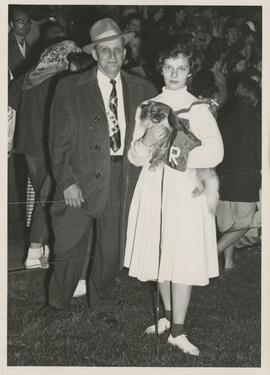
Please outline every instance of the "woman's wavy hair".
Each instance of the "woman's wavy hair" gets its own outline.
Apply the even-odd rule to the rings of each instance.
[[[244,56],[240,53],[233,53],[235,54],[231,54],[226,57],[227,67],[228,73],[232,73],[233,70],[240,61],[246,60]]]
[[[261,91],[260,87],[258,83],[252,79],[248,77],[246,77],[239,82],[236,89],[236,93],[235,94],[238,99],[238,100],[254,105],[260,100]]]
[[[178,55],[182,55],[188,58],[190,67],[190,73],[193,73],[194,67],[195,69],[196,58],[194,54],[194,49],[189,43],[185,43],[173,40],[171,40],[166,42],[166,46],[165,46],[158,51],[156,61],[156,68],[159,73],[161,74],[165,59],[172,58],[176,58],[180,56]]]

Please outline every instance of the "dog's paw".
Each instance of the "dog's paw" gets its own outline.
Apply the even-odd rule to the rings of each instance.
[[[198,197],[203,193],[204,189],[202,188],[197,187],[192,191],[191,195],[193,198],[197,198]]]

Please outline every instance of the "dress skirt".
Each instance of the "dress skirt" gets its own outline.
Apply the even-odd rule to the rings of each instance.
[[[138,180],[130,208],[127,232],[127,239],[124,266],[129,268],[129,275],[137,278],[142,281],[156,280],[160,282],[167,281],[189,285],[207,285],[210,278],[219,276],[216,236],[215,216],[208,210],[205,193],[196,198],[191,197],[196,184],[196,169],[191,169],[181,172],[170,167],[162,165],[151,171],[148,164],[143,167]]]

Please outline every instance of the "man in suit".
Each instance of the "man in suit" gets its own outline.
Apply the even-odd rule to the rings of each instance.
[[[8,38],[8,66],[12,74],[15,79],[19,77],[26,72],[27,68],[27,58],[30,51],[30,47],[25,38],[29,33],[31,24],[30,17],[25,7],[19,6],[18,5],[11,8],[10,28],[11,28]]]
[[[51,110],[50,137],[50,145],[52,168],[57,185],[56,200],[51,209],[53,230],[55,235],[54,254],[54,268],[49,288],[48,309],[59,309],[68,307],[79,280],[87,249],[90,229],[94,225],[94,233],[93,258],[90,262],[90,268],[88,284],[88,300],[91,309],[99,309],[107,303],[115,283],[116,276],[123,263],[123,252],[125,244],[125,233],[129,206],[140,169],[128,163],[127,154],[132,139],[135,122],[135,112],[141,102],[156,95],[156,89],[151,83],[142,78],[131,75],[121,70],[126,54],[125,46],[135,33],[123,34],[112,19],[106,18],[98,21],[90,28],[91,43],[84,47],[84,51],[91,54],[98,66],[84,73],[63,78],[57,86]],[[64,199],[65,203],[58,202]]]

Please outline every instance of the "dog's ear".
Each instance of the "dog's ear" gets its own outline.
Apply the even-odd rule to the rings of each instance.
[[[147,118],[148,114],[154,103],[150,101],[145,102],[141,103],[140,107],[141,109],[141,113],[140,118],[143,120]]]
[[[153,105],[156,103],[150,100],[149,100],[142,102],[140,105],[141,109],[149,108],[153,106]]]
[[[168,117],[168,121],[171,127],[176,130],[177,128],[178,130],[178,118],[175,114],[173,110],[170,108],[169,114]]]

